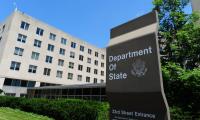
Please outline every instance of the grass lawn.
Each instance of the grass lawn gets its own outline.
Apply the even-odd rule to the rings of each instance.
[[[0,120],[54,120],[44,116],[38,115],[31,113],[25,112],[15,109],[8,108],[2,107],[0,107]]]

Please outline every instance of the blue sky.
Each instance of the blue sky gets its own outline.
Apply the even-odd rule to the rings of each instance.
[[[149,12],[152,10],[152,0],[0,0],[0,21],[2,21],[14,11],[14,7],[13,3],[16,2],[19,10],[25,13],[46,23],[64,31],[72,35],[98,47],[106,47],[108,43],[110,35],[110,29],[118,25],[128,21]],[[188,7],[186,11],[190,11],[190,7]]]

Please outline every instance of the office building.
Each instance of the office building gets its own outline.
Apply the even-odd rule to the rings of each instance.
[[[100,83],[104,83],[106,79],[106,49],[98,48],[85,42],[64,32],[27,15],[19,11],[14,11],[4,22],[0,23],[0,87],[7,95],[18,96],[22,96],[26,95],[27,91],[27,87],[38,87],[45,86],[62,85],[91,84]]]

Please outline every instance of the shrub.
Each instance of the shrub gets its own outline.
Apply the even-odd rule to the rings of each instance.
[[[180,65],[174,63],[170,63],[170,62],[162,66],[162,71],[163,75],[164,85],[166,96],[170,107],[172,107],[171,110],[172,111],[171,116],[172,116],[178,119],[183,119],[178,117],[181,117],[181,113],[184,117],[186,113],[187,115],[189,115],[193,118],[191,119],[199,119],[200,117],[200,108],[199,110],[200,102],[199,103],[200,95],[200,73],[200,69],[187,70],[180,67]],[[172,106],[177,106],[175,107]]]
[[[172,120],[192,120],[192,116],[190,112],[183,112],[185,111],[180,108],[175,106],[171,107],[170,108],[170,115]]]
[[[3,96],[5,97],[0,97],[0,107],[9,107],[22,110],[23,111],[30,112],[46,116],[53,118],[57,120],[106,120],[108,116],[108,105],[109,104],[92,101],[79,100],[65,99],[52,100],[44,99],[35,99],[19,98],[11,97]]]
[[[5,92],[1,89],[0,90],[0,95],[3,93]]]

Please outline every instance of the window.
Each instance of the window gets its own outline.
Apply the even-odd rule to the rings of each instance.
[[[57,71],[57,73],[56,77],[58,78],[62,78],[63,72],[64,71]]]
[[[23,87],[27,87],[28,81],[21,81],[21,85],[19,86]]]
[[[76,48],[76,43],[72,42],[71,41],[71,46],[72,48]]]
[[[84,51],[84,46],[81,45],[80,47],[80,51]]]
[[[92,54],[92,50],[90,49],[88,49],[88,54]]]
[[[52,63],[52,61],[53,57],[49,56],[46,56],[46,63]]]
[[[92,68],[88,67],[87,68],[86,72],[90,73],[91,69]]]
[[[6,96],[11,96],[15,97],[16,95],[16,93],[5,93]]]
[[[82,81],[82,75],[78,75],[77,78],[78,81]]]
[[[15,47],[14,55],[22,56],[23,54],[24,49],[17,47]]]
[[[64,60],[60,59],[58,59],[58,66],[64,66]]]
[[[2,35],[0,38],[0,43],[2,39]]]
[[[13,79],[11,86],[20,86],[20,82],[22,81],[15,79]]]
[[[9,86],[11,86],[12,82],[12,79],[6,78],[5,77],[4,85]]]
[[[54,45],[48,44],[48,46],[47,50],[53,52],[54,50]]]
[[[105,68],[104,67],[104,63],[101,63],[101,67]]]
[[[67,39],[63,38],[61,38],[61,44],[66,45],[67,43]]]
[[[20,69],[21,62],[20,64],[20,62],[12,61],[11,64],[10,69],[12,70],[19,71]]]
[[[70,58],[75,58],[75,52],[72,52],[71,50],[70,54]]]
[[[101,59],[104,59],[105,57],[102,53],[101,55]]]
[[[41,43],[43,43],[39,40],[35,39],[34,42],[34,46],[40,48],[41,47]]]
[[[30,87],[34,87],[36,83],[36,81],[27,81],[28,83],[28,85],[26,86]]]
[[[56,35],[52,33],[51,34],[50,32],[49,39],[54,40],[56,39]]]
[[[98,74],[98,70],[96,69],[94,69],[94,74]]]
[[[38,35],[43,36],[43,34],[44,30],[40,28],[37,28],[36,33]]]
[[[36,73],[37,67],[38,66],[30,65],[29,66],[28,72],[31,73]]]
[[[97,78],[94,78],[94,82],[96,85],[97,81]]]
[[[39,58],[40,53],[34,52],[32,52],[31,59],[36,60],[40,59]]]
[[[20,97],[21,97],[25,98],[27,95],[28,94],[20,93]]]
[[[90,82],[90,77],[87,76],[86,78],[86,82]]]
[[[104,71],[101,71],[101,75],[104,76]]]
[[[73,78],[73,73],[68,73],[68,79],[72,80]]]
[[[82,71],[83,69],[83,65],[78,65],[78,70]]]
[[[98,52],[95,52],[95,57],[98,57]]]
[[[61,48],[60,49],[59,54],[64,55],[65,55],[65,49]]]
[[[21,24],[20,28],[25,29],[23,30],[28,30],[29,28],[29,26],[30,24],[26,22],[22,21]]]
[[[73,69],[74,67],[74,63],[73,62],[69,62],[69,68]]]
[[[34,87],[36,83],[36,81],[27,81],[28,83],[28,85],[26,86],[30,87]]]
[[[27,87],[27,85],[28,81],[21,81],[21,85],[19,86],[23,87]]]
[[[91,58],[87,58],[87,63],[91,63]]]
[[[51,69],[49,68],[44,68],[44,72],[43,75],[50,76]]]
[[[17,42],[18,41],[24,43],[26,42],[27,36],[20,34],[18,34]]]
[[[101,83],[104,83],[104,80],[101,80]]]
[[[79,60],[82,61],[83,61],[83,55],[79,55]]]
[[[99,61],[95,60],[94,63],[97,67],[98,66],[98,62]]]

